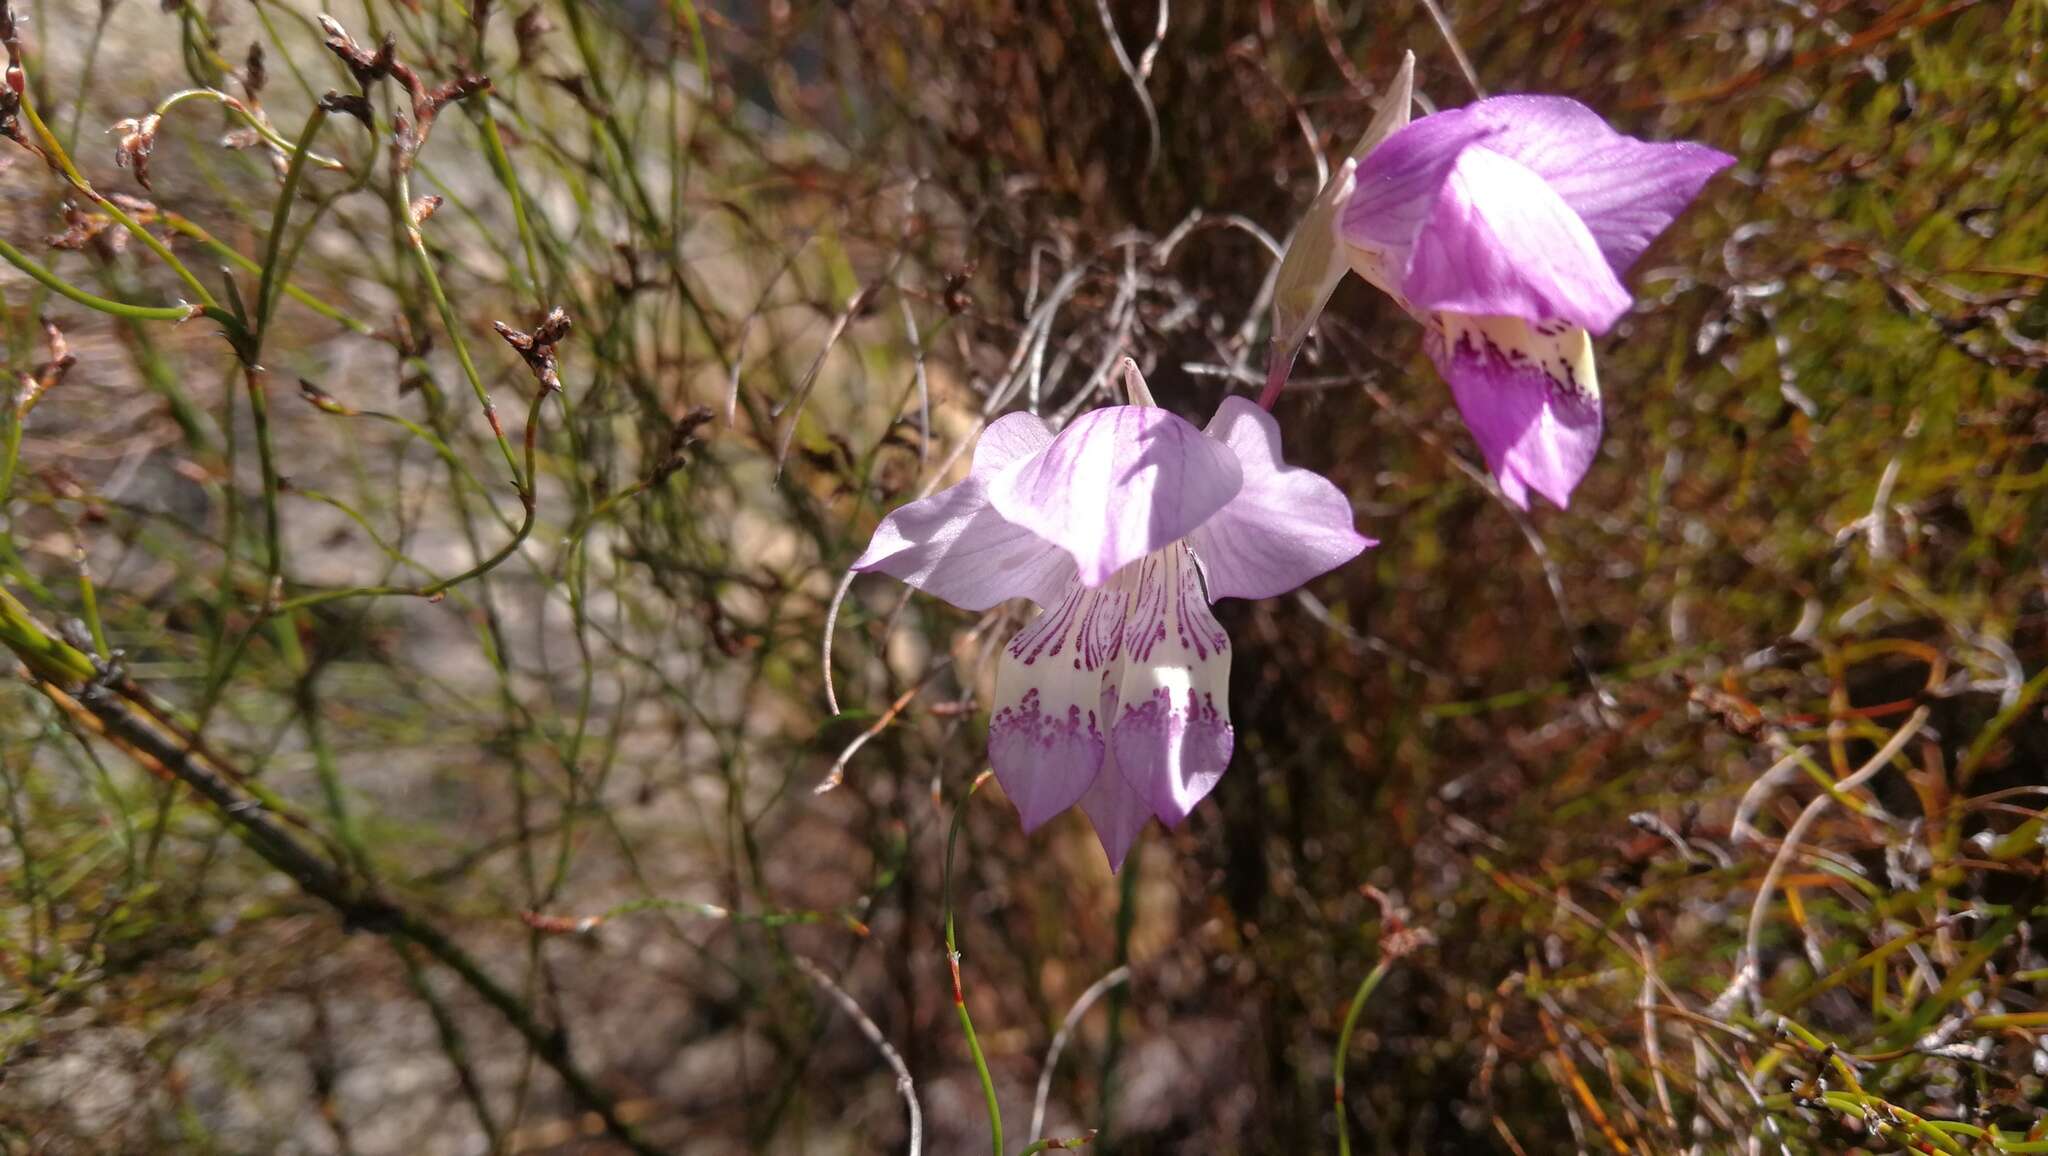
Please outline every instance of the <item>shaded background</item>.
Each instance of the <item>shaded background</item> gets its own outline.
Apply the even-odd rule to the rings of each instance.
[[[1181,831],[1151,830],[1117,879],[1077,815],[1026,839],[993,784],[977,792],[994,650],[1025,614],[967,615],[878,578],[851,584],[830,635],[839,712],[827,707],[821,652],[838,581],[885,509],[949,479],[985,414],[1025,405],[1058,415],[1101,401],[1116,356],[1138,357],[1162,403],[1196,420],[1258,380],[1274,251],[1408,49],[1431,107],[1473,98],[1429,10],[1409,3],[342,4],[333,13],[368,52],[386,32],[428,89],[473,70],[493,88],[445,106],[401,187],[392,118],[420,119],[395,80],[370,83],[374,135],[344,113],[327,118],[273,248],[283,160],[322,93],[358,89],[299,0],[97,4],[18,3],[27,94],[86,185],[0,144],[0,236],[77,291],[156,306],[195,297],[88,186],[170,250],[220,302],[288,284],[252,372],[211,323],[115,317],[4,269],[9,370],[40,387],[0,495],[15,664],[33,631],[118,655],[118,673],[0,682],[0,1143],[17,1152],[882,1152],[909,1139],[896,1077],[832,991],[849,996],[907,1067],[933,1153],[983,1150],[989,1115],[953,1004],[943,925],[955,913],[963,988],[1015,1153],[1054,1032],[1097,979],[1129,974],[1079,1015],[1051,1081],[1046,1132],[1126,1153],[1329,1151],[1340,1119],[1361,1152],[1941,1151],[2036,1128],[2043,1094],[2048,472],[2048,7],[2035,3],[1454,3],[1449,26],[1487,90],[1568,93],[1638,136],[1699,139],[1740,157],[1631,273],[1640,308],[1599,343],[1609,432],[1571,511],[1515,512],[1494,496],[1411,322],[1347,282],[1278,408],[1292,457],[1339,482],[1382,547],[1293,597],[1217,607],[1235,641],[1233,769]],[[203,800],[108,721],[123,710],[253,806]],[[527,331],[555,305],[570,316],[554,397],[489,323]],[[141,187],[103,127],[201,87],[164,115]],[[1910,723],[1899,758],[1783,844],[1793,819]],[[1332,1101],[1333,1046],[1359,980],[1396,955],[1356,1022],[1344,1096]],[[249,848],[251,814],[272,820],[318,869]],[[1757,983],[1730,996],[1755,908]],[[493,397],[512,457],[502,456],[464,365]],[[442,196],[410,246],[405,207]],[[76,360],[60,375],[44,320]],[[959,815],[952,904],[943,870]]]

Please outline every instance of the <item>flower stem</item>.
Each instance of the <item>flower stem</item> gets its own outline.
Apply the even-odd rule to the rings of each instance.
[[[1101,1146],[1107,1151],[1115,1096],[1115,1072],[1122,1045],[1121,1021],[1129,985],[1120,985],[1109,994],[1106,1011],[1108,1030],[1099,1080],[1098,1133],[1104,1140]],[[1114,967],[1126,967],[1129,960],[1129,942],[1135,919],[1135,893],[1140,857],[1132,856],[1126,861],[1119,878],[1119,902],[1115,926],[1116,943]]]
[[[985,1058],[965,1003],[961,979],[960,960],[955,931],[952,882],[955,848],[964,820],[967,802],[988,775],[984,774],[976,779],[956,808],[948,837],[942,884],[945,916],[945,939],[955,1005],[984,1094],[990,1123],[993,1156],[1004,1156],[1004,1144],[999,1102]]]
[[[1393,961],[1393,957],[1384,957],[1361,982],[1352,999],[1341,1027],[1333,1058],[1334,1103],[1336,1108],[1340,1156],[1349,1156],[1350,1150],[1347,1113],[1345,1106],[1345,1072],[1351,1036],[1364,1005],[1385,977]]]

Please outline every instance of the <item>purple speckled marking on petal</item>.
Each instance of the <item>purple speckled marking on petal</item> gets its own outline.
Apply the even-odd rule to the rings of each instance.
[[[1110,736],[1114,763],[1132,789],[1147,799],[1154,813],[1169,826],[1177,825],[1214,786],[1227,766],[1235,743],[1227,706],[1230,654],[1229,638],[1210,612],[1192,558],[1180,547],[1146,559],[1125,628],[1125,661],[1120,685],[1118,718]]]
[[[1120,870],[1143,829],[1152,819],[1152,811],[1146,799],[1132,788],[1115,766],[1113,746],[1106,755],[1102,770],[1079,803],[1102,845],[1113,874]],[[1116,687],[1106,686],[1101,698],[1101,718],[1110,719],[1117,715]]]
[[[1444,316],[1426,339],[1426,348],[1451,387],[1460,410],[1507,497],[1526,510],[1531,489],[1562,508],[1597,456],[1602,418],[1590,341],[1583,330],[1567,326],[1531,327],[1514,319]]]
[[[1177,826],[1215,786],[1227,767],[1233,751],[1234,732],[1214,694],[1192,690],[1179,691],[1158,686],[1142,701],[1124,704],[1112,735],[1112,748],[1125,779],[1135,791],[1144,782],[1153,812],[1168,827]]]
[[[1091,590],[1072,582],[1065,597],[1021,630],[1005,647],[998,663],[994,714],[989,733],[989,760],[1004,790],[1017,807],[1027,832],[1077,802],[1097,778],[1105,755],[1104,717],[1101,713],[1103,683],[1120,653],[1124,591],[1119,587]]]
[[[996,711],[989,732],[989,758],[1004,789],[1018,809],[1027,834],[1079,800],[1099,776],[1106,750],[1097,712],[1069,702],[1061,712],[1056,705],[1050,711],[1036,687],[1015,704]]]

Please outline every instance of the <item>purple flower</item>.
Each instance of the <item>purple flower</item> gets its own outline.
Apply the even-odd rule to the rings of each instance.
[[[1412,56],[1403,66],[1370,132],[1313,203],[1284,260],[1276,283],[1274,348],[1265,402],[1279,393],[1302,342],[1347,266],[1384,291],[1427,326],[1425,344],[1508,498],[1526,509],[1531,489],[1562,508],[1596,455],[1603,419],[1590,337],[1607,331],[1632,304],[1620,277],[1732,157],[1695,143],[1647,143],[1615,132],[1587,107],[1564,97],[1517,95],[1494,98],[1406,123],[1412,88]]]
[[[992,423],[980,438],[968,478],[947,490],[901,507],[884,519],[854,570],[885,572],[968,610],[981,610],[1020,596],[1045,609],[1007,644],[1000,659],[989,739],[989,761],[1029,832],[1077,802],[1090,819],[1115,870],[1150,817],[1176,826],[1215,785],[1231,758],[1234,736],[1228,713],[1229,639],[1208,608],[1216,597],[1262,598],[1286,593],[1374,544],[1354,531],[1350,506],[1336,486],[1316,473],[1284,464],[1275,419],[1242,397],[1227,398],[1205,430],[1152,404],[1134,363],[1125,361],[1125,380],[1136,403],[1083,413],[1057,435],[1032,414],[1012,413]]]

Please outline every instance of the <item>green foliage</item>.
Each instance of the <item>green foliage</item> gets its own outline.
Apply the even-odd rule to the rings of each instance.
[[[1023,404],[1065,414],[1101,399],[1116,356],[1137,356],[1162,402],[1194,417],[1259,380],[1266,275],[1326,153],[1354,139],[1403,49],[1438,106],[1471,96],[1426,5],[1238,2],[359,3],[321,12],[298,0],[153,6],[27,0],[10,44],[22,75],[0,205],[8,392],[0,411],[0,1140],[5,1151],[900,1151],[914,1105],[927,1151],[1028,1150],[1035,1084],[1057,1035],[1045,1134],[1120,1152],[2047,1152],[2048,730],[2048,5],[2020,3],[1452,4],[1449,24],[1490,88],[1570,93],[1640,135],[1704,139],[1741,157],[1630,275],[1642,306],[1601,345],[1607,443],[1571,510],[1518,515],[1490,496],[1414,328],[1355,284],[1341,290],[1279,408],[1292,457],[1344,485],[1382,548],[1292,598],[1218,607],[1236,642],[1233,770],[1181,831],[1151,831],[1118,881],[1077,819],[1025,838],[996,789],[977,790],[994,648],[1023,620],[1016,607],[970,617],[884,581],[838,582],[883,511],[951,478],[985,417]]]

